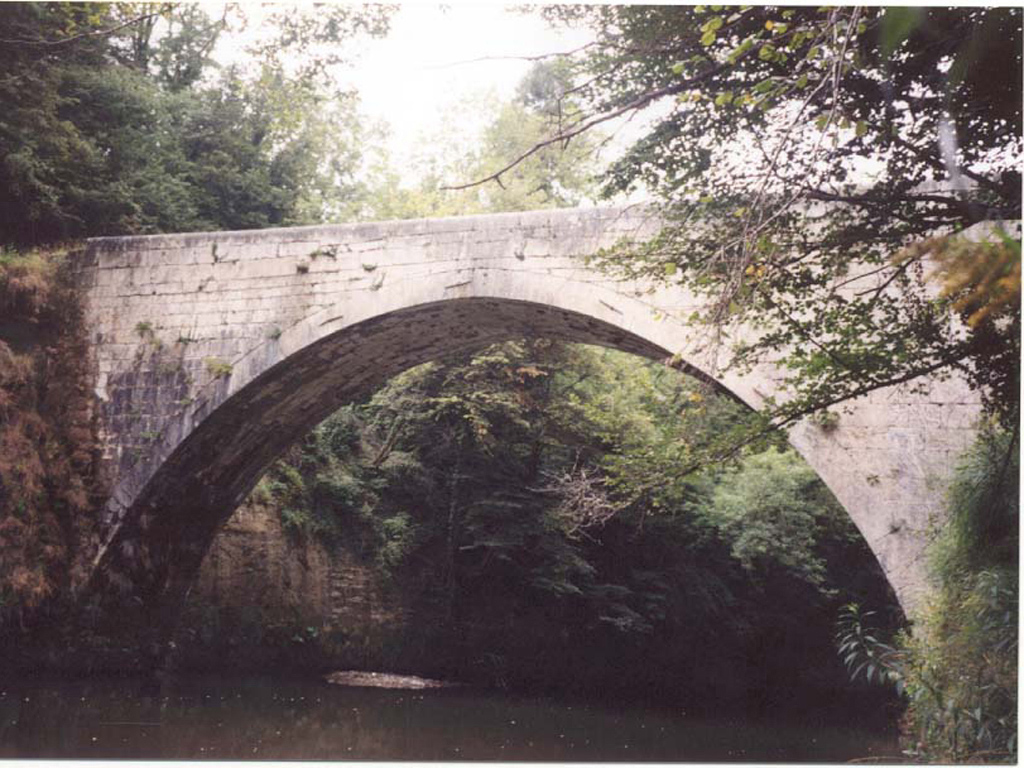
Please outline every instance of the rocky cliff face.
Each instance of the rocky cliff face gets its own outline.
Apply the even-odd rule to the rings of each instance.
[[[190,598],[190,603],[220,608],[257,609],[267,615],[290,615],[314,626],[322,626],[331,615],[331,559],[323,547],[311,539],[286,535],[275,509],[263,504],[250,502],[241,506],[218,534],[205,559]]]
[[[199,577],[190,595],[184,623],[186,632],[208,635],[207,643],[270,645],[297,642],[319,647],[320,652],[342,664],[369,665],[377,664],[389,639],[401,635],[407,628],[407,610],[401,588],[384,580],[370,559],[361,553],[356,539],[330,548],[312,537],[286,530],[274,505],[251,500],[241,506],[217,536],[202,565]]]

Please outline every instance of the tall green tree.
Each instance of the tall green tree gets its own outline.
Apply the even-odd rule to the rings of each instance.
[[[81,208],[103,209],[108,205],[93,181],[102,167],[102,159],[92,144],[61,113],[68,100],[61,90],[70,69],[77,67],[105,67],[106,40],[88,33],[112,23],[109,6],[65,6],[34,4],[11,4],[0,17],[0,102],[4,106],[0,131],[0,189],[4,190],[0,207],[0,228],[4,240],[42,238],[45,232],[54,238],[64,236],[84,225]]]
[[[37,243],[82,236],[261,227],[319,221],[352,214],[357,196],[361,133],[353,96],[329,89],[324,72],[344,58],[346,40],[356,33],[384,34],[389,11],[386,7],[294,9],[279,12],[268,26],[275,34],[253,47],[247,65],[220,70],[214,59],[215,44],[245,19],[228,13],[217,20],[195,5],[12,3],[0,17],[0,108],[4,117],[0,121],[0,240],[7,243]]]
[[[542,62],[533,66],[519,85],[515,98],[503,103],[490,93],[471,97],[449,112],[440,128],[419,142],[423,148],[409,172],[419,180],[412,185],[402,184],[402,175],[396,172],[387,158],[383,158],[369,208],[371,217],[382,219],[429,217],[575,206],[595,196],[600,141],[597,136],[587,136],[564,148],[545,147],[532,154],[493,186],[460,188],[456,183],[463,179],[489,176],[501,167],[508,156],[526,152],[557,126],[559,117],[552,93],[566,89],[568,73],[559,66]],[[465,129],[481,114],[493,115],[478,136]]]

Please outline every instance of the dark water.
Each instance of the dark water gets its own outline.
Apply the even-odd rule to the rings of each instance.
[[[309,759],[615,761],[841,762],[856,758],[899,755],[894,733],[878,727],[826,725],[818,714],[783,721],[698,718],[683,711],[552,700],[465,689],[406,691],[339,687],[314,679],[182,677],[166,683],[158,690],[134,680],[111,679],[63,682],[0,682],[0,758],[255,759]]]

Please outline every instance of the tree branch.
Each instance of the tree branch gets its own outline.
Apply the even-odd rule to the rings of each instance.
[[[425,67],[425,69],[442,69],[469,64],[491,61],[505,61],[510,60],[534,62],[541,61],[551,58],[572,56],[598,44],[598,41],[592,41],[569,51],[555,52],[530,56],[517,55],[493,56],[486,56]]]
[[[136,17],[110,28],[98,30],[94,30],[58,40],[0,39],[0,44],[34,46],[51,48],[63,45],[87,38],[108,36],[128,27],[163,15],[170,9],[170,5],[165,5],[162,10]]]
[[[696,77],[642,94],[618,109],[581,122],[574,128],[564,131],[537,143],[496,172],[486,177],[464,184],[452,186],[441,186],[441,190],[457,191],[478,186],[491,181],[500,182],[500,176],[520,164],[528,158],[546,147],[559,143],[564,143],[598,125],[621,116],[629,112],[635,112],[662,98],[682,92],[718,74],[734,64],[722,63]]]
[[[870,393],[875,390],[904,383],[947,367],[955,366],[969,356],[965,351],[957,355],[942,359],[932,364],[883,381],[874,380],[845,393],[840,394],[820,402],[808,404],[786,415],[782,410],[769,418],[772,420],[761,429],[725,449],[725,451],[695,462],[681,471],[680,475],[684,476],[693,472],[710,462],[721,462],[733,457],[747,446],[777,430],[784,428],[804,417],[832,406]],[[783,416],[782,421],[774,421],[779,416]]]

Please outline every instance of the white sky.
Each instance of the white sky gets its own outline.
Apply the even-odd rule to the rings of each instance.
[[[385,120],[393,130],[391,149],[397,159],[411,151],[418,136],[438,129],[444,116],[462,99],[493,88],[501,98],[510,98],[532,62],[516,58],[572,50],[590,39],[583,31],[570,30],[568,34],[550,30],[539,17],[514,12],[492,3],[457,3],[444,6],[406,2],[392,19],[391,31],[386,39],[369,41],[350,74],[361,95],[362,110],[368,117]],[[481,126],[487,116],[481,116]]]
[[[381,121],[391,128],[387,149],[397,169],[408,166],[424,136],[438,133],[445,117],[455,113],[458,102],[491,91],[502,99],[510,98],[533,62],[521,58],[573,50],[591,39],[584,30],[552,30],[536,15],[519,13],[502,3],[477,1],[449,3],[403,2],[391,18],[390,31],[385,38],[352,41],[350,63],[338,72],[342,85],[355,87],[360,92],[360,111],[370,122]],[[221,62],[245,62],[244,45],[260,34],[261,21],[274,6],[262,3],[242,3],[248,22],[245,32],[226,35],[218,46],[216,56]],[[489,122],[489,114],[470,115],[463,111],[459,116],[464,120],[478,119],[478,125],[459,125],[460,136],[473,136]],[[208,11],[218,16],[224,4],[212,2]]]

